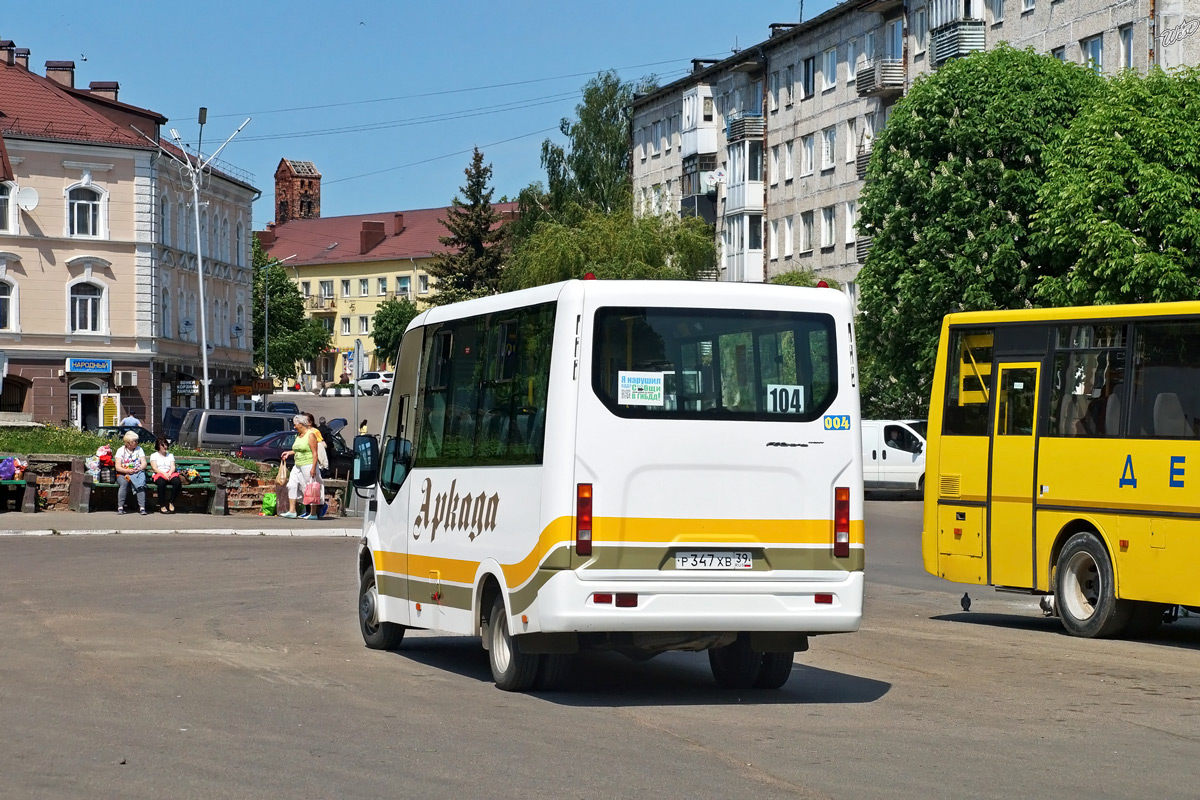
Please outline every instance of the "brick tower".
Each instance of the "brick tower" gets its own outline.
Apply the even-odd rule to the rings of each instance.
[[[280,162],[275,173],[276,224],[283,224],[290,219],[311,219],[320,217],[320,193],[321,175],[317,170],[313,162],[292,160],[284,158]]]

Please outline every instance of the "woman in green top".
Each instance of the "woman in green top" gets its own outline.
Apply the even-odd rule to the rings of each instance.
[[[293,424],[296,434],[292,449],[282,453],[280,457],[284,460],[293,455],[296,459],[288,480],[289,511],[279,516],[287,518],[297,518],[296,505],[302,499],[305,488],[311,481],[321,481],[316,455],[318,447],[318,441],[314,429],[309,427],[307,415],[298,414],[293,417]],[[317,518],[316,515],[307,515],[303,518]]]

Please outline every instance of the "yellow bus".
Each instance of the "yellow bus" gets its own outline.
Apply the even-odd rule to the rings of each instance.
[[[922,550],[925,570],[948,580],[1043,596],[1043,607],[1058,615],[1069,633],[1087,638],[1145,634],[1184,607],[1200,606],[1200,364],[1200,302],[960,313],[944,317],[929,414]]]

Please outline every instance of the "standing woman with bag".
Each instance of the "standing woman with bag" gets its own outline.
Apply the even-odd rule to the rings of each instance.
[[[138,433],[130,431],[125,434],[122,447],[118,448],[114,455],[114,459],[118,485],[117,509],[119,514],[124,514],[128,488],[132,485],[137,498],[141,514],[146,516],[145,491],[146,476],[145,472],[147,461],[143,451],[138,444]]]
[[[297,413],[293,418],[293,426],[296,431],[293,449],[281,453],[281,462],[294,455],[295,461],[287,484],[288,490],[289,512],[278,515],[285,518],[297,518],[296,509],[297,502],[302,500],[310,484],[316,483],[318,492],[323,496],[323,488],[317,462],[318,441],[315,431],[309,427],[307,415]],[[305,518],[311,517],[306,514]]]

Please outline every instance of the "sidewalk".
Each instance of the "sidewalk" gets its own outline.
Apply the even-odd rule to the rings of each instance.
[[[244,515],[214,516],[203,514],[171,514],[152,513],[143,516],[135,512],[119,515],[114,511],[100,511],[87,514],[68,512],[42,512],[33,514],[16,512],[0,513],[0,535],[115,534],[125,533],[142,534],[220,534],[250,536],[254,535],[308,537],[316,536],[357,537],[361,531],[361,518],[345,517],[322,520],[306,520]]]

